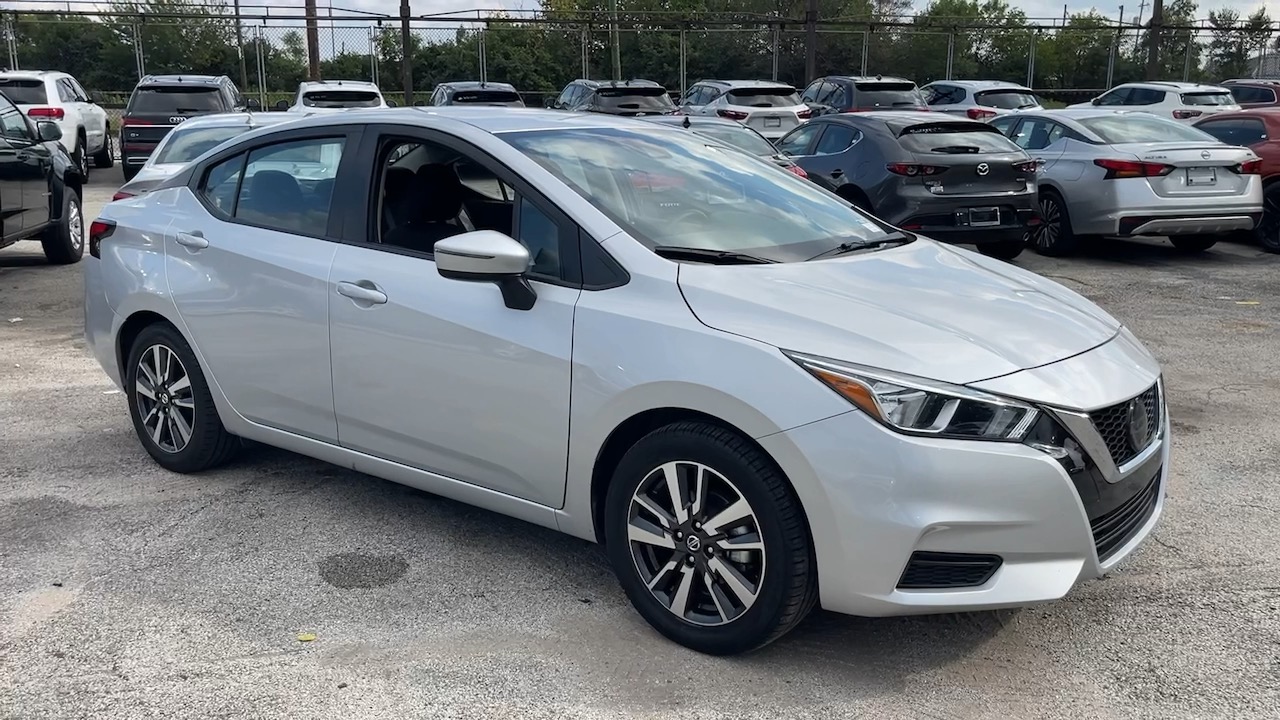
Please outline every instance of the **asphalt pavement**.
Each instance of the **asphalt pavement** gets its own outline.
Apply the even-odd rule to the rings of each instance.
[[[256,447],[225,469],[193,477],[167,473],[149,460],[134,436],[124,402],[82,342],[82,268],[46,266],[37,243],[25,242],[0,252],[0,718],[767,718],[771,720],[810,718],[1277,718],[1280,696],[1280,257],[1226,242],[1199,256],[1182,256],[1166,243],[1107,241],[1078,258],[1053,260],[1026,253],[1015,262],[1082,291],[1129,325],[1164,364],[1174,432],[1173,475],[1165,517],[1151,540],[1107,579],[1084,584],[1058,603],[1012,612],[899,619],[862,619],[817,612],[795,632],[756,654],[735,658],[704,657],[662,640],[629,608],[598,547],[514,520],[282,451]],[[122,180],[117,169],[94,171],[85,204],[92,218]]]

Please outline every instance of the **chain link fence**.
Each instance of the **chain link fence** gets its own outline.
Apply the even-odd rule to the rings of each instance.
[[[539,104],[574,78],[647,78],[680,92],[699,79],[718,77],[773,79],[803,86],[808,35],[802,24],[785,20],[730,24],[722,21],[626,22],[611,30],[606,18],[558,22],[545,16],[535,19],[495,17],[445,23],[410,20],[409,48],[405,48],[399,19],[319,18],[315,32],[319,77],[378,82],[390,99],[404,102],[403,69],[407,58],[415,102],[424,102],[437,83],[455,80],[485,80],[511,83],[524,93],[529,104]],[[298,84],[310,75],[306,24],[301,17],[236,16],[216,13],[164,18],[112,13],[9,13],[0,16],[9,69],[58,69],[73,74],[87,87],[104,93],[108,106],[122,107],[137,79],[148,73],[226,74],[267,108],[292,97]],[[1024,83],[1051,97],[1089,94],[1142,76],[1141,27],[1116,25],[1084,28],[1014,26],[951,27],[902,22],[857,25],[819,24],[814,35],[817,74],[901,75],[920,83],[946,79],[995,79]],[[1191,27],[1167,30],[1161,47],[1164,79],[1212,79],[1268,73],[1276,63],[1269,36]]]

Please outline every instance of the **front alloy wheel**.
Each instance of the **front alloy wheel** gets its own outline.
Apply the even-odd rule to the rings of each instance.
[[[714,626],[729,623],[750,609],[758,597],[766,569],[764,546],[758,520],[748,501],[733,483],[708,466],[693,461],[674,461],[653,469],[633,493],[629,510],[628,541],[637,572],[654,598],[675,616],[697,626]]]

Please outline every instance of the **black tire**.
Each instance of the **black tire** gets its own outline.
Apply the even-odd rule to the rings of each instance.
[[[60,220],[46,227],[41,236],[42,247],[47,260],[53,264],[69,264],[77,262],[82,258],[84,250],[85,229],[82,204],[79,194],[74,187],[66,186],[63,192],[63,205]]]
[[[620,584],[641,616],[668,639],[698,651],[715,655],[742,653],[768,644],[792,629],[808,614],[817,601],[817,577],[811,542],[802,509],[787,480],[764,453],[735,433],[705,422],[677,422],[650,433],[628,450],[617,467],[606,497],[604,525],[607,551]],[[752,560],[740,562],[712,547],[727,535],[705,536],[698,545],[688,541],[693,534],[701,535],[704,528],[687,524],[702,516],[689,517],[684,527],[691,531],[669,551],[638,544],[636,556],[628,533],[634,493],[668,462],[698,463],[711,469],[732,486],[712,481],[704,493],[707,520],[730,502],[714,491],[715,487],[731,490],[748,504],[753,515],[741,525],[724,524],[722,530],[746,532],[751,525],[765,549],[745,552]],[[720,597],[708,592],[703,573],[716,562],[714,577],[725,578],[725,568],[751,574],[756,591],[755,600],[743,609],[732,607],[735,616],[729,619],[720,602],[736,603],[723,589]],[[652,579],[668,574],[672,582],[654,585],[672,587],[669,596],[676,597],[676,581],[687,574],[693,576],[691,602],[679,617],[652,593],[638,566],[675,561],[669,573],[659,570]],[[685,619],[700,610],[717,612],[722,624],[701,624]],[[670,551],[667,561],[654,556]],[[680,537],[673,527],[667,538]],[[730,587],[720,579],[718,587]]]
[[[976,246],[980,253],[987,256],[1007,261],[1011,260],[1020,255],[1026,245],[1026,241],[1019,237],[1018,239],[981,243]]]
[[[1033,228],[1029,234],[1030,243],[1038,254],[1056,257],[1071,255],[1079,249],[1080,239],[1073,231],[1066,204],[1058,193],[1050,190],[1042,190],[1039,195],[1041,224]]]
[[[114,158],[112,152],[110,127],[108,126],[106,130],[106,134],[103,147],[93,155],[93,163],[95,168],[110,168],[114,166]]]
[[[131,181],[138,173],[141,167],[139,166],[122,165],[122,173],[123,177],[126,182]]]
[[[72,155],[73,164],[78,170],[84,180],[87,181],[89,174],[89,161],[87,153],[87,142],[84,134],[81,130],[77,135],[77,149]]]
[[[1264,189],[1264,205],[1263,214],[1258,226],[1253,233],[1254,237],[1263,250],[1273,253],[1280,253],[1280,182],[1275,182]]]
[[[129,350],[125,378],[125,392],[132,421],[142,445],[157,463],[169,470],[181,473],[193,473],[217,467],[229,460],[240,445],[235,437],[226,430],[219,417],[207,382],[190,346],[176,329],[167,323],[159,322],[146,327],[138,334]],[[155,361],[157,351],[163,359],[166,352],[181,363],[156,387],[140,370],[145,354],[152,369],[164,365]],[[189,435],[180,447],[176,440],[183,435],[176,423],[163,422],[152,413],[152,409],[166,409],[181,416]],[[141,375],[144,387],[150,385],[155,399],[149,400],[137,390]],[[154,420],[160,440],[155,439],[151,424]]]
[[[1218,242],[1219,237],[1215,235],[1184,235],[1182,236],[1173,236],[1169,238],[1170,241],[1177,250],[1188,253],[1196,253],[1206,251]]]

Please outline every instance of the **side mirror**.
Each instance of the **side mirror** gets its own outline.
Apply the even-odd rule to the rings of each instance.
[[[1100,104],[1100,98],[1095,97],[1090,101],[1091,105],[1092,105],[1096,106]]]
[[[104,96],[100,91],[94,90],[89,93],[89,98],[92,103],[99,105],[103,104]]]
[[[286,100],[281,99],[274,104],[274,108],[279,111],[286,111],[290,108],[290,103]]]
[[[556,98],[552,97],[548,97],[544,99],[543,107],[548,109],[552,109],[556,108],[557,104]]]
[[[525,276],[532,260],[527,248],[509,236],[490,230],[478,230],[440,240],[434,244],[434,253],[437,270],[441,276],[453,280],[496,283],[501,290],[504,302],[509,309],[530,310],[535,303],[536,293]]]
[[[44,142],[49,142],[61,140],[63,136],[61,128],[57,123],[49,121],[41,121],[37,123],[37,128],[40,140]]]
[[[246,106],[249,111],[257,111],[261,110],[261,103],[256,99],[249,98],[246,102]]]
[[[427,104],[425,100],[417,100],[413,103],[415,107],[425,107]]]
[[[386,102],[387,106],[392,108],[400,106],[398,102],[394,100],[386,100]]]

